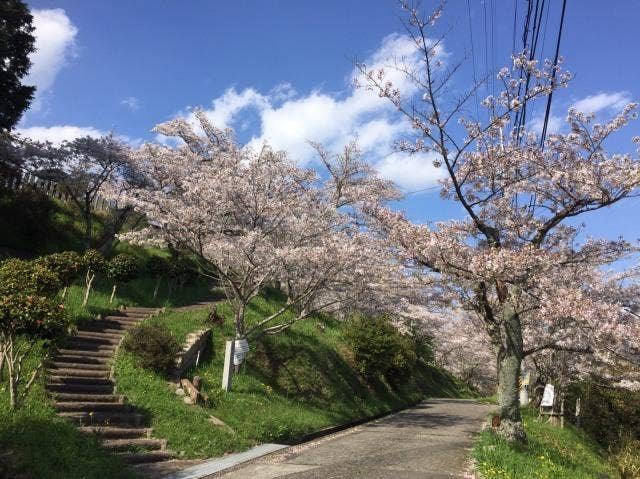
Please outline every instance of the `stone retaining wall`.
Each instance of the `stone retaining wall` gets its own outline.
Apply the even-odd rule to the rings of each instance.
[[[188,335],[182,350],[178,355],[175,362],[175,365],[170,374],[172,381],[179,383],[182,374],[188,369],[195,364],[198,353],[202,356],[209,345],[212,332],[211,328],[193,332]]]

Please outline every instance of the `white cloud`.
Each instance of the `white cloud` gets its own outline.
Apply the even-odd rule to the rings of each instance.
[[[435,154],[419,154],[411,155],[399,152],[394,152],[374,165],[382,176],[395,182],[405,190],[414,191],[426,188],[435,185],[437,181],[445,176],[444,168],[436,168],[433,164]]]
[[[571,107],[580,112],[587,113],[597,113],[603,110],[607,110],[611,109],[616,110],[621,110],[625,105],[631,101],[630,96],[628,92],[604,92],[597,94],[588,96],[574,103]]]
[[[330,94],[317,89],[305,95],[299,95],[290,84],[284,83],[275,87],[267,94],[263,94],[250,87],[241,91],[230,88],[212,102],[212,107],[204,112],[213,124],[219,127],[235,127],[240,130],[245,123],[242,117],[249,110],[257,113],[259,118],[259,129],[248,143],[256,148],[268,141],[274,148],[286,150],[292,158],[303,164],[309,164],[315,160],[315,151],[307,142],[312,141],[323,143],[328,149],[337,151],[350,141],[357,138],[359,145],[365,156],[385,177],[395,180],[405,189],[423,188],[434,184],[441,173],[431,165],[431,161],[419,156],[412,157],[394,152],[393,143],[400,137],[410,133],[410,126],[405,119],[400,118],[390,102],[363,88],[354,88],[353,83],[359,74],[356,68],[347,77],[348,87],[340,94]],[[384,38],[379,48],[365,60],[368,70],[389,67],[394,58],[403,62],[411,68],[418,68],[421,61],[412,41],[406,36],[394,34]],[[387,68],[387,78],[407,96],[416,92],[416,86],[407,81],[404,75]],[[193,114],[183,114],[185,118],[194,122]],[[439,52],[442,59],[446,57],[445,52]],[[166,139],[156,138],[165,143]]]
[[[140,107],[140,102],[138,98],[133,96],[129,96],[121,101],[120,104],[125,106],[131,110],[133,111],[137,111]]]
[[[17,130],[20,135],[39,141],[49,141],[56,145],[60,144],[66,140],[70,141],[76,138],[88,136],[95,137],[103,136],[107,133],[92,127],[81,127],[69,125],[56,125],[50,127],[34,126],[26,128],[20,128]]]
[[[66,63],[68,58],[72,53],[77,33],[77,29],[66,15],[64,9],[51,9],[39,10],[32,10],[36,50],[31,56],[32,65],[24,84],[36,84],[36,96],[31,108],[34,112],[40,110],[42,106],[43,96],[49,92],[59,71]]]

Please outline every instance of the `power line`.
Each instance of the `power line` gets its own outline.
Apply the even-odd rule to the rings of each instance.
[[[478,85],[476,71],[476,67],[475,52],[473,34],[472,24],[471,19],[470,0],[467,0],[468,17],[468,21],[470,36],[471,46],[472,62],[473,72],[474,90],[476,113],[476,120],[480,122],[479,113],[479,104],[477,91],[478,89]]]
[[[567,0],[563,0],[562,12],[560,22],[553,65],[552,78],[552,84],[555,83],[556,73],[556,68],[559,57],[559,53],[566,9]],[[547,103],[543,125],[543,129],[541,135],[541,146],[543,146],[545,141],[550,114],[551,102],[552,102],[553,90],[551,90],[547,99]]]

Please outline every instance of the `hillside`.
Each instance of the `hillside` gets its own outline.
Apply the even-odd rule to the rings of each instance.
[[[203,392],[211,398],[211,407],[185,405],[161,376],[138,367],[131,355],[121,352],[116,363],[116,374],[119,390],[140,409],[147,411],[153,428],[159,436],[168,439],[169,449],[183,452],[189,458],[217,456],[227,452],[242,450],[261,442],[294,442],[309,433],[405,407],[429,396],[460,397],[466,393],[449,374],[423,363],[403,384],[395,386],[383,380],[368,383],[354,369],[344,335],[344,324],[325,316],[316,316],[295,325],[281,334],[265,338],[253,343],[246,363],[234,378],[233,390],[226,394],[221,391],[224,341],[232,336],[231,309],[224,305],[218,309],[228,319],[222,326],[214,329],[210,355],[204,358],[196,369],[187,373],[186,377],[201,376],[203,380]],[[205,327],[208,310],[170,313],[146,320],[163,324],[170,328],[178,338],[184,338],[188,332]],[[259,298],[251,304],[250,317],[276,310],[282,306],[281,299],[272,296]],[[228,427],[216,426],[209,421],[211,415],[223,421]]]

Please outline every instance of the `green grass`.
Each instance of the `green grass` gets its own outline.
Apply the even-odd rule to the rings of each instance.
[[[477,469],[483,479],[526,479],[530,478],[553,479],[599,479],[620,477],[607,460],[603,450],[582,431],[569,424],[562,429],[537,418],[536,412],[523,408],[524,422],[528,437],[528,444],[521,446],[512,446],[499,438],[490,430],[482,431],[474,447],[473,454]]]
[[[351,366],[344,339],[341,323],[326,317],[315,317],[297,324],[285,332],[250,344],[251,352],[240,373],[234,377],[232,392],[221,392],[224,341],[232,336],[231,309],[225,304],[218,309],[227,319],[222,327],[214,329],[210,355],[204,358],[197,369],[187,372],[186,377],[198,375],[203,378],[203,392],[209,395],[212,404],[208,407],[186,405],[161,376],[137,367],[134,358],[122,351],[116,361],[116,372],[119,391],[144,412],[158,437],[166,438],[170,449],[180,452],[187,458],[218,456],[226,452],[242,450],[260,442],[291,441],[305,434],[408,406],[427,396],[461,396],[462,390],[452,377],[436,369],[423,364],[410,379],[395,388],[383,381],[372,385],[364,382]],[[180,340],[189,332],[204,327],[207,311],[163,314],[149,321],[165,323]],[[256,321],[259,315],[273,311],[281,305],[278,299],[257,298],[248,310],[248,323]],[[209,416],[215,416],[227,424],[228,428],[217,427],[209,422]]]

